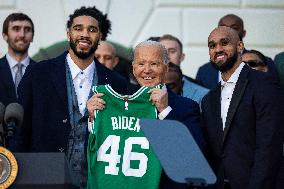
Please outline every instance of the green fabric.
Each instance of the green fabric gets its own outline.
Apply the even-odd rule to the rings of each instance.
[[[280,82],[280,84],[283,90],[284,88],[284,52],[277,54],[275,57],[274,61],[278,74]]]
[[[142,87],[134,94],[130,96],[122,96],[118,94],[108,85],[95,86],[95,93],[104,93],[103,99],[107,102],[104,110],[95,112],[95,121],[91,128],[89,128],[90,132],[87,151],[88,167],[88,189],[111,189],[115,188],[126,189],[137,189],[141,188],[154,189],[159,187],[160,178],[162,169],[159,161],[150,146],[139,125],[139,118],[157,118],[157,112],[155,107],[149,101],[150,94],[146,93],[151,89],[146,87]]]

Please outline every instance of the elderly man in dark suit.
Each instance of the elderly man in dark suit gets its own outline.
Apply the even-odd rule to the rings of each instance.
[[[34,25],[32,21],[26,14],[20,13],[11,13],[5,20],[3,24],[3,29],[2,34],[4,39],[8,45],[8,52],[5,56],[0,59],[0,102],[6,105],[13,102],[17,102],[17,88],[20,81],[28,65],[36,63],[28,56],[28,50],[31,42],[32,42],[34,34]]]
[[[176,120],[181,122],[187,126],[196,141],[201,148],[204,143],[201,131],[200,124],[200,110],[198,104],[192,100],[175,94],[170,90],[154,88],[150,92],[150,101],[155,105],[158,112],[158,118],[161,120],[165,119]],[[163,84],[165,75],[168,69],[168,62],[169,62],[166,48],[162,44],[158,42],[152,41],[145,41],[136,46],[134,52],[133,69],[133,73],[136,79],[140,86],[153,87],[159,84]],[[87,105],[90,115],[93,115],[94,110],[102,110],[106,105],[107,107],[107,102],[103,101],[100,97],[104,94],[99,93],[90,98]],[[175,183],[169,179],[165,175],[161,179],[160,188],[187,188],[187,186],[182,184]],[[131,94],[136,91],[130,91]]]
[[[235,30],[224,26],[220,26],[211,32],[208,39],[209,52],[211,64],[221,72],[221,81],[217,87],[208,93],[204,98],[202,102],[202,114],[205,139],[208,145],[206,151],[207,157],[213,169],[217,175],[217,188],[248,189],[256,188],[259,189],[270,189],[275,188],[276,178],[280,162],[282,152],[283,132],[283,100],[277,82],[270,76],[254,70],[250,68],[242,62],[241,55],[243,44]]]
[[[101,39],[102,18],[103,14],[94,7],[82,7],[71,14],[67,23],[67,34],[70,45],[69,51],[64,53],[57,58],[41,62],[29,67],[19,86],[19,100],[24,107],[25,113],[23,125],[17,135],[17,139],[16,150],[27,152],[65,152],[68,160],[75,184],[81,188],[86,186],[87,169],[84,149],[87,127],[87,120],[86,101],[92,94],[91,87],[100,84],[110,84],[112,87],[120,92],[126,91],[126,81],[121,77],[105,67],[94,58],[94,53]]]

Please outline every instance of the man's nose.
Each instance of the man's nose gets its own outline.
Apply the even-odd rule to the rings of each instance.
[[[22,29],[19,30],[18,34],[20,37],[24,37],[25,36],[25,32],[23,27]]]
[[[150,64],[146,64],[144,68],[144,72],[147,73],[151,72],[152,69]]]
[[[218,44],[216,47],[216,52],[222,52],[223,50],[223,46]]]
[[[89,33],[87,29],[83,29],[80,34],[81,37],[89,37]]]

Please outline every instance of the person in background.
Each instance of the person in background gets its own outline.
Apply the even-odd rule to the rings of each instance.
[[[274,60],[275,64],[279,77],[280,85],[282,88],[283,91],[284,89],[284,52],[280,52],[282,53],[278,53],[275,57]]]
[[[277,82],[269,75],[249,68],[246,64],[242,62],[241,56],[244,46],[236,30],[225,26],[219,26],[212,31],[208,38],[208,44],[210,60],[212,65],[221,72],[221,81],[219,85],[205,96],[202,102],[202,125],[207,146],[205,152],[208,161],[217,176],[216,189],[236,189],[240,188],[253,189],[270,189],[275,188],[278,173],[283,149],[283,136],[284,109],[283,96],[280,92]]]
[[[179,95],[182,95],[183,80],[182,79],[183,76],[180,67],[170,62],[168,64],[168,70],[165,74],[165,77],[164,82],[167,86],[169,88],[175,93]]]
[[[183,52],[183,46],[181,42],[177,37],[167,34],[165,34],[159,38],[159,42],[165,46],[168,52],[168,54],[170,61],[178,66],[180,66],[181,62],[185,59],[185,55]],[[209,90],[199,85],[191,78],[187,76],[183,75],[183,87],[182,92],[183,90],[182,96],[185,97],[189,98],[200,104],[203,97]]]
[[[246,50],[242,55],[242,61],[252,68],[253,69],[264,72],[266,72],[268,71],[268,67],[267,65],[265,56],[260,52],[256,50]]]
[[[28,50],[30,45],[33,40],[34,34],[34,26],[33,22],[30,17],[23,13],[12,13],[6,18],[3,24],[2,34],[3,38],[8,44],[8,51],[6,55],[0,59],[0,101],[6,106],[10,103],[17,102],[17,88],[24,74],[26,69],[29,64],[34,64],[35,62],[30,58],[28,54]]]
[[[116,55],[116,50],[112,44],[106,41],[101,41],[99,45],[98,46],[97,50],[95,52],[95,56],[98,61],[106,67],[111,70],[113,70],[116,65],[118,64],[119,60],[119,59]]]
[[[116,48],[111,42],[105,41],[101,41],[95,53],[95,56],[98,60],[101,63],[106,67],[109,69],[110,69],[124,77],[127,81],[129,81],[130,73],[129,74],[130,61],[122,57],[118,57],[117,55]]]
[[[87,174],[86,157],[84,146],[87,133],[88,113],[86,110],[86,101],[92,94],[91,86],[102,84],[110,84],[113,88],[122,93],[126,90],[126,80],[105,67],[94,58],[94,54],[101,39],[102,35],[102,21],[104,16],[99,10],[94,7],[82,7],[77,9],[69,17],[67,24],[67,35],[70,46],[68,51],[53,59],[43,61],[31,66],[29,66],[19,86],[19,101],[23,105],[25,113],[22,127],[16,135],[15,151],[26,152],[62,152],[66,154],[72,180],[77,187],[84,188],[86,187]]]
[[[281,88],[282,94],[284,94],[284,52],[281,52],[276,55],[274,59],[275,64],[279,77],[279,84]],[[282,159],[282,164],[279,172],[277,185],[276,188],[277,189],[282,189],[284,185],[284,154],[283,152]],[[283,143],[283,149],[284,147],[284,141]],[[283,150],[284,152],[284,149]]]

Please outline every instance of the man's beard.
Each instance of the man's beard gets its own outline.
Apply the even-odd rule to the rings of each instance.
[[[96,43],[88,50],[90,51],[85,52],[81,51],[77,51],[76,46],[76,42],[74,42],[71,38],[69,43],[70,47],[73,51],[76,56],[81,59],[86,59],[90,57],[90,56],[94,56],[94,52],[95,52],[98,46],[99,42],[98,40]]]
[[[14,53],[19,54],[26,54],[28,51],[30,44],[28,44],[25,46],[21,48],[17,47],[18,46],[14,44],[16,43],[12,43],[9,39],[7,42],[9,46],[13,51]]]
[[[220,72],[224,72],[230,70],[232,67],[233,69],[233,67],[237,61],[238,57],[238,53],[236,52],[232,55],[234,56],[229,57],[226,62],[222,63],[224,64],[220,64],[213,62],[211,59],[210,62],[214,68],[220,71]]]

